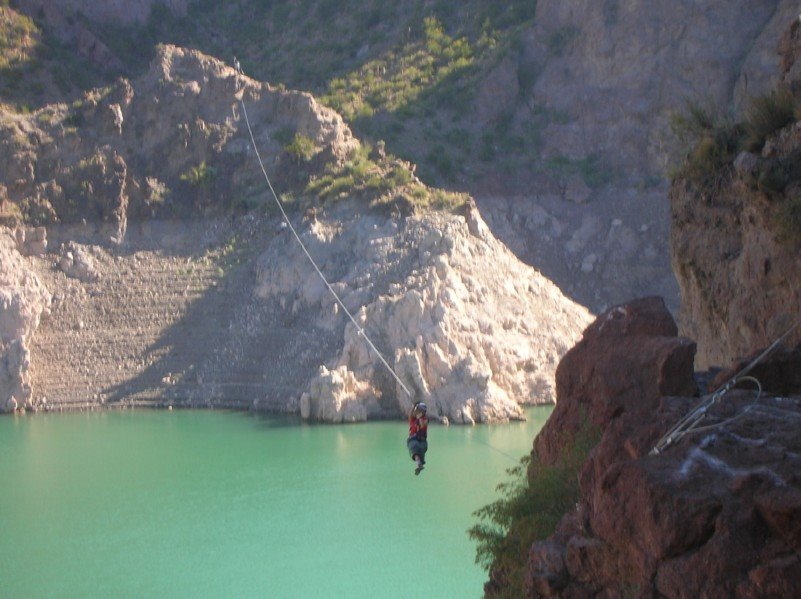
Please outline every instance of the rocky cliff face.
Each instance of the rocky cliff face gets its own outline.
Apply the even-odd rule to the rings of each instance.
[[[48,314],[51,300],[51,296],[19,251],[24,244],[24,231],[15,236],[8,229],[0,228],[0,412],[29,408],[32,404],[33,395],[31,371],[30,342],[42,317]]]
[[[520,262],[490,234],[475,210],[463,216],[438,212],[407,217],[366,210],[360,201],[344,199],[308,218],[293,216],[294,226],[345,305],[412,394],[404,393],[327,290],[280,218],[251,215],[233,223],[212,220],[196,223],[133,222],[122,244],[98,243],[94,225],[51,228],[51,237],[84,241],[63,243],[58,251],[31,260],[55,297],[54,306],[32,341],[33,405],[52,410],[99,407],[158,406],[224,407],[298,413],[311,420],[347,422],[404,416],[413,400],[427,400],[431,414],[458,423],[495,422],[522,417],[520,405],[554,401],[554,367],[590,319],[586,310],[569,300],[541,274]]]
[[[288,307],[295,316],[294,334],[307,338],[306,328],[340,331],[344,326],[344,338],[336,357],[327,360],[300,399],[302,416],[330,421],[355,421],[407,412],[413,401],[426,400],[432,414],[460,423],[489,422],[521,417],[520,404],[551,402],[555,398],[553,382],[556,363],[577,338],[578,329],[590,320],[586,310],[570,301],[541,274],[523,265],[491,235],[475,208],[465,217],[434,214],[399,221],[390,218],[357,216],[351,208],[331,211],[303,234],[312,254],[323,258],[324,270],[334,275],[333,286],[368,337],[374,341],[412,394],[408,396],[391,376],[309,266],[299,247],[285,234],[260,258],[256,294],[266,301]]]
[[[560,364],[557,374],[558,403],[555,412],[535,442],[534,450],[545,463],[555,463],[570,445],[584,418],[604,431],[599,442],[589,454],[580,474],[581,499],[575,510],[565,514],[552,537],[534,543],[527,557],[527,596],[747,597],[794,596],[801,592],[801,563],[798,559],[801,540],[796,522],[801,514],[801,455],[795,423],[801,415],[801,392],[795,372],[801,369],[801,347],[779,355],[776,363],[754,372],[764,391],[760,396],[746,387],[729,393],[709,411],[698,429],[658,455],[648,455],[658,439],[699,401],[693,397],[692,342],[675,336],[676,326],[659,301],[647,300],[619,306],[600,316]],[[503,572],[494,570],[486,591],[504,593]]]
[[[698,339],[698,367],[728,366],[733,360],[773,341],[801,318],[801,291],[795,283],[801,276],[801,255],[798,250],[800,220],[797,216],[801,189],[801,173],[797,167],[801,146],[801,122],[792,122],[771,135],[755,152],[742,152],[735,160],[719,167],[713,187],[702,181],[679,178],[674,182],[670,196],[672,212],[671,253],[674,270],[680,285],[682,302],[680,325],[683,332]],[[782,42],[782,84],[798,97],[798,24],[797,20]]]
[[[768,92],[778,81],[776,45],[787,25],[798,16],[798,4],[789,0],[697,2],[690,0],[666,4],[648,2],[539,0],[534,25],[523,33],[518,53],[499,63],[487,78],[485,90],[478,94],[477,120],[489,127],[502,120],[524,136],[533,128],[541,139],[540,168],[495,176],[496,167],[472,190],[493,232],[527,262],[536,265],[572,297],[597,311],[640,295],[662,295],[675,314],[679,308],[678,295],[669,260],[667,185],[661,181],[672,166],[678,148],[669,128],[670,114],[681,111],[688,99],[741,112],[751,98]]]

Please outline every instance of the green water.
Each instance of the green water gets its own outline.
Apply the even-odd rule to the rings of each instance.
[[[475,547],[466,535],[474,510],[495,498],[495,487],[515,462],[501,452],[517,457],[529,452],[533,438],[550,412],[549,408],[530,409],[528,423],[474,427],[431,427],[427,468],[416,478],[405,447],[405,424],[385,422],[346,426],[309,426],[284,419],[205,411],[147,412],[113,412],[0,418],[0,597],[395,597],[481,597],[485,573],[473,563]]]

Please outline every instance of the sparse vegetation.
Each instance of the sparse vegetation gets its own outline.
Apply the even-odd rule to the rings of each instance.
[[[295,159],[298,164],[310,161],[317,151],[316,145],[312,139],[300,133],[295,133],[291,142],[284,146],[284,151]]]
[[[146,177],[146,199],[149,204],[161,205],[165,203],[170,195],[170,191],[166,184],[154,177]]]
[[[768,139],[797,120],[799,116],[799,102],[787,88],[780,87],[769,94],[753,99],[742,123],[736,123],[730,118],[721,117],[697,104],[689,103],[684,113],[673,117],[672,127],[679,140],[692,146],[683,163],[672,176],[687,180],[697,191],[700,197],[712,200],[733,171],[733,161],[742,150],[760,154]],[[799,163],[799,152],[795,151],[791,155],[769,158],[763,156],[746,181],[774,202],[774,213],[779,239],[787,243],[795,244],[801,241],[801,198],[797,192],[797,182],[801,180],[801,167]]]
[[[22,222],[23,216],[21,209],[18,205],[0,197],[0,225],[11,227],[14,227]]]
[[[501,498],[475,512],[479,522],[468,531],[469,537],[477,542],[476,562],[485,568],[502,573],[511,597],[525,596],[524,573],[530,547],[536,540],[543,540],[552,534],[564,514],[574,509],[579,499],[578,473],[589,452],[599,439],[601,433],[586,423],[577,433],[558,464],[548,466],[536,457],[525,456],[517,467],[508,470],[511,480],[498,486]]]
[[[330,82],[327,93],[321,100],[337,109],[347,120],[370,119],[378,110],[391,113],[405,108],[404,114],[409,113],[410,105],[430,89],[447,81],[456,84],[455,74],[463,75],[475,62],[475,51],[466,37],[454,38],[446,34],[440,22],[435,17],[426,17],[423,22],[423,39],[412,40],[398,48],[387,51],[383,57],[366,63],[362,67],[343,78],[335,78]]]
[[[593,189],[597,188],[610,182],[617,176],[613,169],[604,164],[601,158],[596,154],[591,154],[579,159],[572,159],[562,155],[553,157],[545,161],[544,166],[551,171],[561,176],[567,176],[576,175],[580,176],[586,185]]]
[[[33,60],[36,54],[37,47],[40,43],[41,34],[32,19],[10,8],[6,1],[0,5],[0,72],[4,73],[10,69],[15,69]]]
[[[696,186],[702,196],[711,199],[730,172],[733,161],[742,146],[745,133],[742,125],[735,123],[731,117],[721,115],[712,109],[707,108],[698,103],[687,102],[684,113],[673,114],[671,121],[671,130],[682,143],[691,145],[692,148],[679,168],[672,174],[672,178],[683,178]]]
[[[180,180],[188,183],[193,186],[200,187],[207,187],[216,175],[216,169],[207,165],[206,161],[203,161],[195,166],[193,166],[180,175]]]
[[[383,160],[381,164],[374,162],[370,157],[371,149],[370,145],[363,145],[352,153],[351,158],[340,167],[330,165],[323,176],[312,179],[307,188],[307,192],[314,194],[321,199],[335,199],[350,195],[361,196],[372,200],[382,194],[411,183],[413,178],[408,166],[390,156]]]
[[[753,152],[760,151],[768,138],[776,132],[795,121],[797,108],[795,100],[789,90],[782,86],[772,92],[753,100],[746,115],[745,128],[747,135],[744,148]]]

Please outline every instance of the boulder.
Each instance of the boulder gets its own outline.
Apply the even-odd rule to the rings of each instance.
[[[661,298],[651,297],[614,307],[600,316],[584,331],[582,339],[562,359],[556,371],[557,405],[547,424],[536,439],[535,450],[546,463],[555,463],[564,450],[564,443],[586,423],[604,430],[624,414],[633,413],[638,417],[646,417],[656,409],[662,396],[694,393],[693,364],[695,345],[692,341],[677,336],[677,326]]]
[[[61,253],[58,263],[58,267],[68,276],[79,280],[86,283],[95,281],[101,276],[95,267],[95,262],[91,255],[91,251],[89,247],[75,242],[69,242],[61,247]]]

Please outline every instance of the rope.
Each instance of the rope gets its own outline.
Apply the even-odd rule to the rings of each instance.
[[[762,393],[762,389],[758,380],[753,377],[747,376],[755,367],[772,353],[801,323],[801,318],[743,369],[719,388],[706,400],[676,423],[657,443],[648,455],[658,455],[662,453],[673,444],[688,434],[714,428],[722,425],[742,416],[753,408]],[[758,388],[757,398],[740,414],[716,424],[703,427],[699,427],[709,410],[740,382],[746,380],[755,382]]]
[[[515,462],[519,462],[521,458],[517,458],[495,447],[488,442],[484,441],[480,439],[472,439],[486,446],[500,454],[510,459]]]
[[[262,172],[269,188],[284,220],[306,256],[325,285],[336,301],[357,329],[359,336],[363,337],[378,358],[391,374],[406,394],[412,399],[412,394],[380,352],[347,308],[326,278],[310,254],[291,222],[272,185],[263,162],[259,153],[244,101],[244,94],[239,100],[253,147]]]

